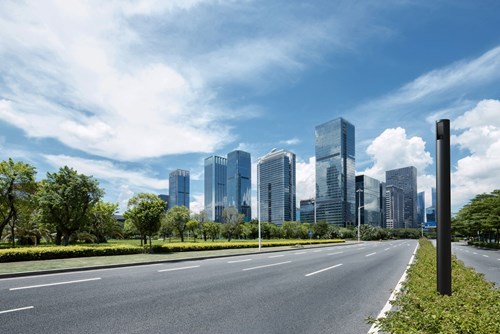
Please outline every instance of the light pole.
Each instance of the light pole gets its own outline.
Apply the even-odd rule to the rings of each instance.
[[[361,206],[360,198],[361,192],[363,192],[362,188],[355,191],[358,193],[358,227],[357,232],[358,242],[360,242],[360,231],[361,213],[361,208],[365,207],[363,206]]]
[[[314,206],[314,224],[316,224],[316,201],[315,199],[311,199],[310,201]]]

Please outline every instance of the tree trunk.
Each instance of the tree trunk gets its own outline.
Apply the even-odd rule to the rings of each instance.
[[[183,231],[178,231],[180,232],[181,242],[184,242],[184,238]]]
[[[70,233],[69,232],[65,232],[63,235],[63,244],[64,246],[68,246],[70,237]]]
[[[57,245],[61,245],[62,235],[61,231],[57,230],[56,232],[55,243]]]
[[[149,236],[150,246],[150,254],[152,254],[153,253],[152,248],[152,235]]]

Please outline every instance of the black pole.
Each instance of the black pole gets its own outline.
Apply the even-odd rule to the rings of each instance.
[[[436,210],[437,232],[437,289],[440,294],[445,295],[451,295],[452,291],[451,266],[451,193],[450,170],[450,121],[446,119],[436,121],[436,157],[437,155],[436,170],[437,206]]]

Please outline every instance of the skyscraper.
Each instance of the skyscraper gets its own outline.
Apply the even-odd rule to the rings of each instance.
[[[365,175],[359,175],[355,177],[356,181],[356,191],[358,192],[356,198],[356,208],[363,206],[360,210],[360,223],[380,227],[382,227],[381,219],[380,196],[380,181]]]
[[[390,185],[386,185],[386,228],[405,228],[404,211],[404,190],[396,186]]]
[[[295,154],[285,150],[279,150],[273,149],[270,153],[260,158],[257,167],[258,191],[258,204],[259,220],[263,222],[271,222],[280,225],[285,221],[295,221],[296,217],[296,159]]]
[[[419,228],[417,220],[417,169],[412,166],[386,171],[386,182],[387,186],[392,185],[403,189],[404,195],[404,214],[405,228]]]
[[[204,164],[204,186],[205,210],[209,219],[215,222],[222,222],[222,215],[224,208],[224,204],[226,200],[227,165],[227,158],[213,155],[205,159]]]
[[[228,153],[227,160],[227,207],[235,207],[239,213],[244,214],[244,221],[251,221],[251,158],[250,153],[238,150]]]
[[[189,210],[190,200],[189,198],[190,194],[190,176],[189,171],[185,170],[177,169],[169,174],[169,195],[170,203],[168,204],[169,208],[176,206],[186,206]]]
[[[354,126],[342,118],[338,118],[315,127],[315,136],[316,174],[316,187],[317,221],[325,221],[329,223],[345,226],[355,224],[355,147],[355,130]]]
[[[419,226],[423,226],[422,225],[425,221],[425,217],[426,213],[425,208],[425,193],[424,191],[417,193],[417,222]]]

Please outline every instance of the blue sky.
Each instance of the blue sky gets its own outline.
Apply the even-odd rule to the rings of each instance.
[[[500,189],[500,26],[498,1],[228,1],[221,0],[122,1],[12,1],[0,1],[0,160],[11,157],[37,166],[39,179],[65,165],[98,179],[106,192],[106,200],[119,203],[122,210],[132,195],[140,192],[167,193],[169,172],[178,168],[191,170],[191,208],[197,212],[203,207],[203,159],[211,154],[224,155],[237,148],[251,152],[254,172],[258,158],[274,148],[287,149],[297,154],[297,196],[299,200],[312,197],[314,190],[314,126],[338,117],[344,117],[356,126],[356,171],[384,180],[385,170],[412,165],[417,166],[419,191],[428,191],[434,182],[435,120],[449,117],[452,127],[452,204],[454,212],[476,194]]]

